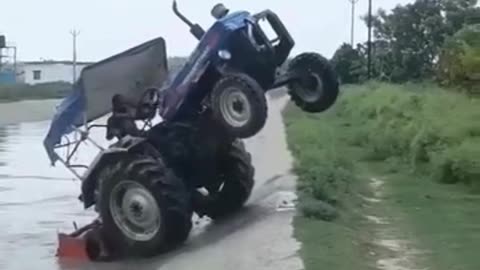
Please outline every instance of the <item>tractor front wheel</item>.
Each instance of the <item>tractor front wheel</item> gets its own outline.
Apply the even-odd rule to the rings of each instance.
[[[330,108],[335,102],[339,93],[339,85],[336,73],[327,59],[316,53],[303,53],[294,58],[288,66],[288,72],[295,75],[299,78],[293,81],[288,84],[289,94],[293,102],[304,111],[314,113],[322,112]]]
[[[233,137],[242,138],[247,138],[253,136],[263,128],[266,122],[267,116],[267,103],[264,91],[257,81],[245,74],[238,73],[225,76],[216,83],[211,95],[211,105],[214,116],[220,123]]]

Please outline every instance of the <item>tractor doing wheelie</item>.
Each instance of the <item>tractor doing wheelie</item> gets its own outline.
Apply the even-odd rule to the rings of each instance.
[[[171,81],[167,83],[168,73],[165,43],[162,38],[155,39],[85,68],[71,93],[59,106],[43,143],[53,165],[59,160],[82,181],[80,199],[86,208],[94,207],[99,215],[98,220],[70,235],[60,234],[59,255],[66,255],[69,247],[79,244],[91,258],[115,258],[129,256],[149,256],[168,250],[186,241],[191,230],[193,213],[218,219],[233,213],[245,204],[254,186],[254,170],[251,157],[241,140],[255,135],[263,128],[267,118],[266,91],[286,85],[292,101],[306,112],[323,112],[335,103],[339,90],[336,74],[325,58],[315,53],[304,53],[291,60],[284,72],[284,66],[294,45],[294,41],[276,14],[268,10],[253,15],[245,11],[232,13],[220,3],[211,10],[215,21],[208,31],[192,23],[179,12],[174,1],[173,9],[176,15],[190,27],[191,33],[200,41],[195,50]],[[89,166],[72,164],[72,158],[82,143],[88,141],[101,150]],[[106,139],[116,141],[105,149],[90,137],[90,129],[99,127],[106,127]],[[261,26],[262,21],[267,21],[276,34],[276,38],[269,38]],[[91,124],[94,120],[109,114],[106,125]],[[67,149],[65,159],[58,154],[59,149]],[[71,134],[81,134],[76,141],[69,140]],[[82,175],[75,170],[82,167],[87,169]]]

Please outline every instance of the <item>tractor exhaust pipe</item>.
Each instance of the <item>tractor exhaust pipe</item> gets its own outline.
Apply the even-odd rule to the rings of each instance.
[[[178,6],[176,0],[174,0],[173,3],[172,7],[174,14],[178,17],[186,24],[190,27],[190,31],[194,37],[198,40],[201,40],[205,33],[205,31],[200,25],[192,23],[189,19],[184,16],[178,9]]]

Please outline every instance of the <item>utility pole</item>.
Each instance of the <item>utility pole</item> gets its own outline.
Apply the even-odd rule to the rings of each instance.
[[[352,8],[351,6],[351,43],[352,49],[354,46],[354,38],[355,16],[355,7],[356,3],[360,0],[349,0],[351,4]]]
[[[13,49],[13,56],[14,66],[14,70],[15,82],[17,79],[17,47],[15,46],[11,46],[9,47]]]
[[[77,62],[77,49],[76,45],[77,37],[80,33],[80,32],[76,30],[69,31],[73,38],[73,82],[74,84],[77,80],[76,68]]]
[[[13,51],[13,60],[14,78],[16,83],[17,77],[17,47],[14,45],[7,45],[6,39],[4,35],[0,35],[0,71],[2,67],[2,58],[4,57],[6,57],[1,54],[1,50],[4,49],[10,50],[11,48]],[[8,56],[9,55],[5,56],[8,57]]]
[[[372,49],[372,40],[371,42],[372,34],[372,0],[369,0],[368,15],[368,79],[371,79],[371,71],[372,57],[371,53]]]
[[[2,52],[6,45],[6,39],[4,35],[0,35],[0,72],[2,69],[2,60],[3,56]]]

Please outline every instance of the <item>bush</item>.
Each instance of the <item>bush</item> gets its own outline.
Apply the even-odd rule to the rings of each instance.
[[[12,101],[28,99],[56,99],[65,97],[71,90],[73,86],[69,83],[63,82],[52,82],[50,83],[44,83],[32,85],[26,84],[4,85],[0,85],[0,101]]]
[[[343,97],[337,112],[344,119],[348,120],[354,133],[352,137],[361,138],[361,143],[369,152],[368,158],[376,160],[386,160],[392,158],[405,162],[413,172],[420,167],[429,167],[433,178],[437,181],[447,183],[454,183],[461,182],[474,185],[476,181],[480,181],[480,120],[480,100],[470,98],[466,96],[439,88],[430,84],[416,85],[393,85],[374,83],[355,91],[351,91]]]
[[[353,49],[351,45],[344,43],[337,49],[332,58],[331,62],[337,73],[339,77],[341,82],[345,84],[358,83],[365,72],[362,68],[364,68],[364,61],[357,50]]]
[[[353,160],[344,153],[344,147],[339,142],[337,133],[339,128],[321,119],[322,115],[304,113],[291,104],[288,109],[286,121],[288,136],[289,147],[296,159],[294,166],[294,171],[299,176],[298,190],[302,194],[300,202],[300,209],[305,217],[318,218],[324,220],[333,220],[337,215],[335,208],[340,206],[345,196],[349,196],[351,183],[356,181]],[[318,125],[318,121],[322,121],[322,125]]]
[[[432,167],[434,179],[440,182],[447,183],[455,183],[462,182],[468,185],[477,186],[480,181],[480,138],[475,140],[467,140],[455,147],[450,148],[439,154],[439,156],[435,159]]]
[[[466,26],[454,35],[446,40],[440,56],[438,71],[438,76],[442,83],[446,85],[459,85],[471,92],[476,94],[480,94],[480,24]]]
[[[300,203],[300,209],[304,216],[308,218],[318,219],[326,221],[330,221],[335,220],[338,216],[338,211],[331,205],[327,203],[317,200],[311,199],[308,195],[301,198]]]

